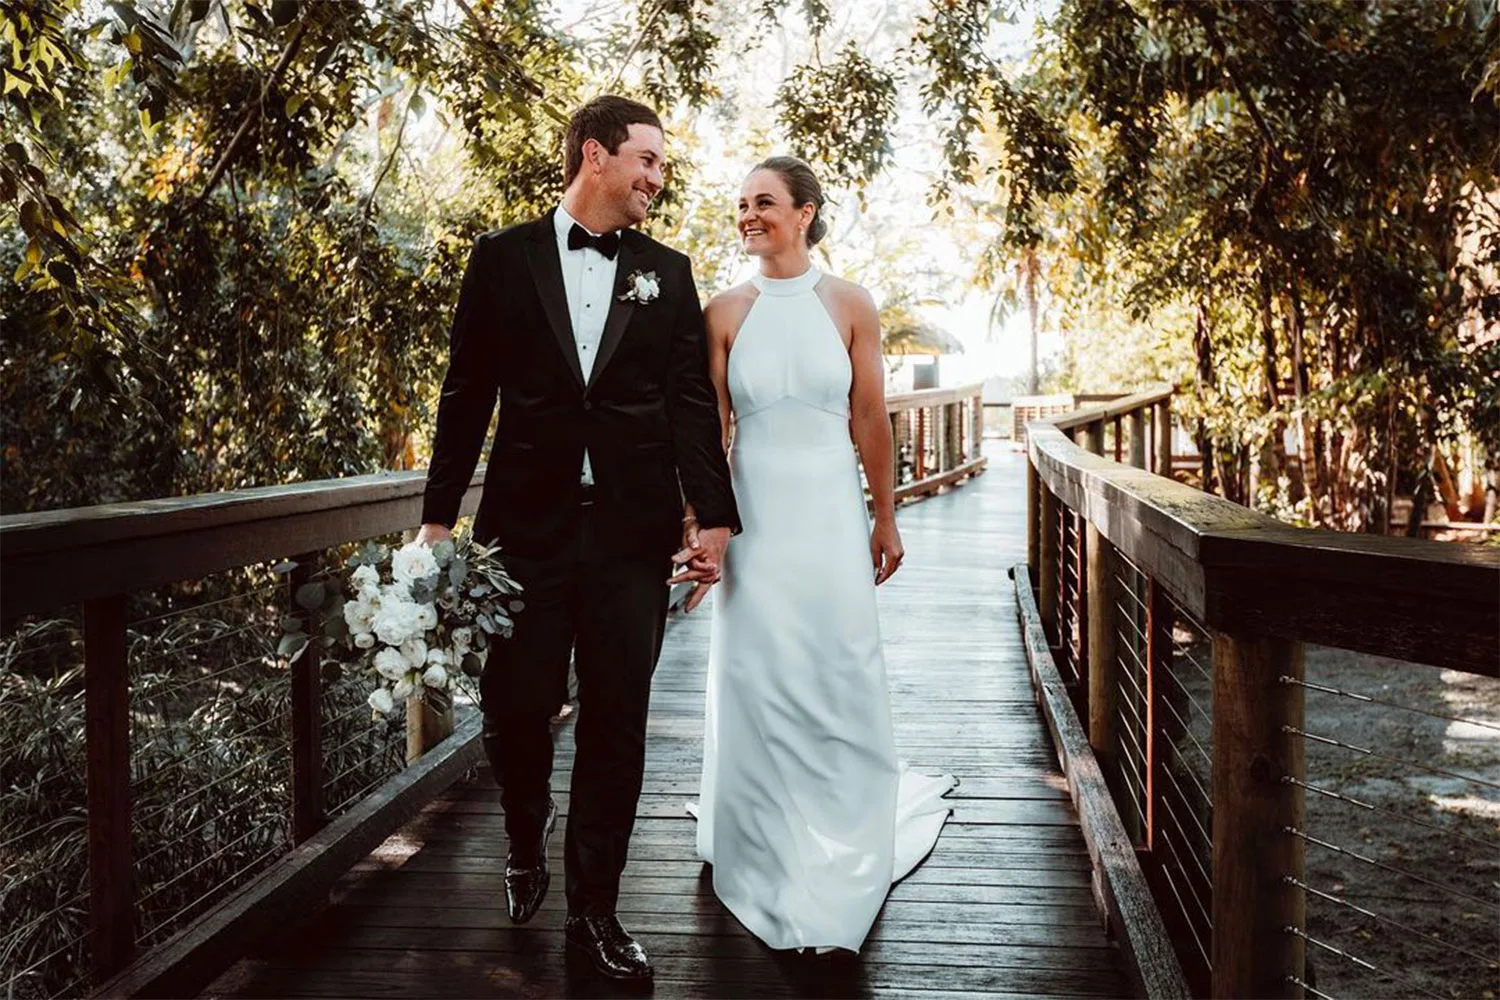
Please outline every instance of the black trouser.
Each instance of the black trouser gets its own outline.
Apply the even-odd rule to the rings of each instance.
[[[548,811],[553,748],[549,719],[566,700],[570,652],[574,654],[579,706],[574,728],[576,749],[565,843],[566,892],[570,914],[613,914],[641,787],[650,682],[661,647],[668,596],[669,559],[620,555],[599,544],[593,506],[585,504],[565,550],[548,558],[505,557],[508,571],[523,587],[524,610],[516,614],[514,636],[494,643],[481,683],[486,751],[501,791],[507,831],[517,863],[531,864],[520,852],[533,849]]]

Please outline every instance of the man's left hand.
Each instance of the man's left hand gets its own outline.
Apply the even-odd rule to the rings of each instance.
[[[684,527],[684,548],[673,556],[673,563],[681,569],[667,583],[674,584],[691,581],[696,585],[684,604],[684,612],[689,613],[697,607],[707,595],[708,590],[720,577],[725,554],[731,533],[728,527],[701,529],[693,522]]]

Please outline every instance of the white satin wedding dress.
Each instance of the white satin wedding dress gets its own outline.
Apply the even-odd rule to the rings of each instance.
[[[816,289],[822,274],[815,268],[794,279],[753,278],[759,293],[731,346],[727,379],[737,420],[730,465],[743,531],[729,546],[722,580],[715,590],[697,839],[698,854],[712,865],[716,895],[748,929],[772,948],[860,949],[891,886],[930,852],[951,810],[941,797],[957,784],[951,776],[925,777],[905,769],[895,751],[869,544],[870,528],[849,425],[850,357]]]

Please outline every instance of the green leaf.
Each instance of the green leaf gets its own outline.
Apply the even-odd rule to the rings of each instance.
[[[62,286],[72,289],[77,287],[76,273],[70,265],[60,260],[55,260],[48,263],[47,268],[47,273]]]
[[[44,218],[41,205],[34,200],[28,199],[22,206],[20,213],[22,227],[28,236],[37,236],[44,228]]]
[[[321,664],[321,674],[323,682],[330,685],[338,683],[343,678],[344,668],[339,661],[332,659],[324,659]]]
[[[23,145],[18,142],[13,141],[4,144],[4,152],[7,158],[21,166],[25,166],[29,161],[28,155]]]
[[[274,25],[278,27],[283,27],[295,20],[298,11],[299,3],[295,0],[273,0],[271,7],[271,18]]]
[[[325,596],[325,588],[323,582],[312,582],[301,585],[297,590],[295,596],[296,603],[305,610],[316,610],[323,604]]]
[[[306,95],[302,94],[294,94],[287,99],[285,106],[285,112],[288,118],[295,117],[298,111],[305,103],[307,99]]]
[[[300,654],[308,644],[309,637],[301,633],[294,633],[282,637],[278,645],[277,652],[279,656],[291,657]]]
[[[479,678],[483,671],[483,665],[477,655],[471,652],[464,655],[461,662],[461,668],[464,674],[472,678]]]
[[[301,618],[294,616],[285,616],[280,619],[279,625],[282,632],[287,633],[300,633],[304,631],[304,623]]]

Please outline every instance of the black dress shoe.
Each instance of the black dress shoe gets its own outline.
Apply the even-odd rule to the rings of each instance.
[[[569,952],[588,958],[597,972],[611,979],[640,982],[649,981],[653,978],[653,969],[642,946],[631,937],[613,914],[598,916],[569,916],[565,923],[565,938]]]
[[[547,860],[547,845],[556,823],[558,812],[555,802],[549,802],[548,814],[531,857],[537,860],[526,866],[516,865],[514,849],[507,857],[504,881],[508,916],[513,923],[521,924],[531,919],[544,899],[550,884],[550,872]]]

